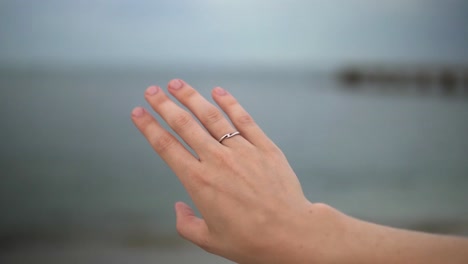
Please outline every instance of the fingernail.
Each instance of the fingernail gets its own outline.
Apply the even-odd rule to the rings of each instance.
[[[139,117],[143,115],[144,111],[145,110],[141,107],[135,107],[132,111],[132,116],[137,117]]]
[[[216,87],[215,89],[214,87],[214,92],[218,95],[226,95],[227,93],[225,89],[224,91],[224,89],[220,87]]]
[[[147,88],[146,93],[149,95],[154,95],[159,91],[159,87],[155,86],[151,86]]]
[[[171,89],[175,89],[175,90],[179,89],[183,87],[183,83],[182,81],[178,79],[173,79],[175,80],[170,81],[169,86]]]

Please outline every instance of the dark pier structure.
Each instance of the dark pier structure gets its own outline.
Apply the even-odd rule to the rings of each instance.
[[[356,65],[343,68],[337,72],[336,77],[343,85],[348,90],[373,89],[387,91],[397,91],[401,92],[410,91],[416,91],[420,93],[430,93],[455,96],[468,96],[468,66],[428,66],[394,65],[385,65],[380,64],[376,65]]]

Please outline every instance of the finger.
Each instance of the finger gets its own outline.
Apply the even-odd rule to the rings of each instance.
[[[168,89],[171,94],[194,114],[200,121],[212,136],[218,141],[225,134],[234,132],[235,129],[218,108],[209,102],[199,93],[192,87],[183,81],[178,79],[176,79],[169,82]],[[233,137],[232,139],[224,141],[223,144],[228,146],[237,145],[239,142],[248,143],[243,137]]]
[[[212,92],[212,96],[215,101],[228,116],[234,125],[241,134],[246,139],[251,143],[256,146],[264,148],[275,148],[276,145],[268,138],[246,110],[245,110],[232,95],[225,90],[220,87],[216,87]]]
[[[149,114],[143,107],[135,107],[132,112],[132,120],[137,128],[138,128],[148,141],[153,148],[161,157],[181,180],[185,187],[189,189],[191,180],[189,179],[187,175],[191,175],[187,172],[198,168],[199,162],[175,137],[161,126],[154,117]]]
[[[176,228],[179,234],[184,238],[199,246],[207,251],[211,251],[208,239],[209,237],[209,231],[205,221],[202,219],[197,217],[191,208],[186,204],[182,202],[178,202],[175,204],[176,218]]]
[[[162,89],[156,86],[150,86],[145,93],[145,97],[151,106],[165,121],[197,154],[200,157],[204,155],[204,152],[212,146],[219,147],[218,143],[202,128],[192,116],[192,115],[174,103],[162,90]]]

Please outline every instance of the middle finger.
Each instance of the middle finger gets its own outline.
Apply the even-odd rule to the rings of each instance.
[[[219,143],[210,136],[196,121],[189,112],[185,111],[171,100],[162,90],[162,89],[156,86],[150,86],[145,93],[145,97],[151,106],[165,121],[196,153],[199,157],[203,155],[205,151],[211,147],[216,147]]]

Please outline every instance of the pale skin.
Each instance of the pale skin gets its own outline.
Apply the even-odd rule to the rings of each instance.
[[[195,152],[195,156],[170,132],[163,128],[148,110],[137,106],[131,113],[133,122],[146,138],[151,146],[175,173],[191,197],[202,218],[197,217],[192,209],[183,202],[176,202],[176,229],[181,236],[209,252],[239,263],[423,263],[468,263],[468,240],[464,238],[429,234],[392,228],[363,221],[346,215],[325,204],[311,202],[304,196],[299,180],[282,152],[267,136],[231,94],[220,87],[213,89],[212,96],[219,108],[210,103],[186,82],[176,79],[170,82],[167,90],[173,97],[184,105],[189,111],[182,109],[160,87],[150,86],[145,93],[145,98],[154,110],[187,144]],[[223,134],[239,131],[240,135],[218,142]],[[223,116],[222,111],[227,115],[230,121]]]

